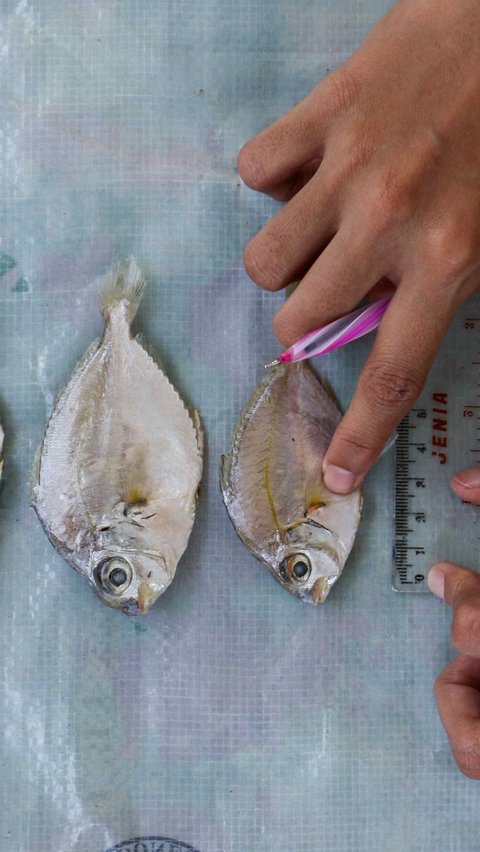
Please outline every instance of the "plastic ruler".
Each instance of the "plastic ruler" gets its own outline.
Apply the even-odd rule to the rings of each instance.
[[[426,578],[429,567],[436,561],[447,560],[473,568],[480,567],[480,508],[461,501],[450,489],[449,480],[455,471],[480,463],[480,296],[475,296],[466,303],[456,316],[431,371],[425,388],[415,406],[399,426],[394,458],[394,512],[393,589],[400,592],[415,593],[427,591]]]

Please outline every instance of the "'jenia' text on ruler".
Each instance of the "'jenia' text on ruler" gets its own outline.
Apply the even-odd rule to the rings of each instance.
[[[433,562],[445,559],[476,569],[480,542],[480,508],[461,501],[451,492],[449,481],[454,472],[472,464],[472,456],[480,464],[480,296],[476,296],[467,303],[454,319],[447,338],[438,355],[424,390],[417,404],[399,426],[395,455],[393,587],[396,591],[413,592],[427,591],[426,576]]]

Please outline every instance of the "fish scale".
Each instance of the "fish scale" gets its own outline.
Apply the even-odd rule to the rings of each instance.
[[[475,295],[461,308],[452,322],[446,338],[438,354],[423,391],[414,407],[399,426],[394,459],[393,590],[406,593],[428,592],[426,577],[430,566],[437,561],[446,560],[476,568],[480,541],[480,509],[462,501],[450,490],[449,481],[453,473],[465,467],[480,463],[480,296]]]

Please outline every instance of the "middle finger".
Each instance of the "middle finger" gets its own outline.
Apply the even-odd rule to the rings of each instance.
[[[354,309],[370,290],[386,275],[385,260],[379,257],[377,251],[372,251],[372,242],[368,233],[355,233],[353,229],[344,224],[329,244],[311,267],[299,285],[278,312],[274,320],[274,329],[278,338],[285,346],[289,346],[308,332]]]
[[[245,250],[244,261],[247,272],[254,282],[269,290],[279,290],[296,280],[316,258],[335,233],[338,223],[335,199],[335,188],[327,172],[320,166],[308,183],[275,215],[249,243]]]

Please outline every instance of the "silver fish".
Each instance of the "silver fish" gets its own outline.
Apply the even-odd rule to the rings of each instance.
[[[239,536],[254,556],[266,564],[273,576],[287,590],[307,603],[324,602],[331,588],[340,575],[353,544],[361,513],[362,497],[358,490],[347,496],[335,495],[323,483],[322,461],[341,416],[335,404],[314,373],[303,361],[296,364],[276,366],[260,384],[243,413],[235,432],[231,452],[222,458],[221,483],[223,498],[230,518]]]
[[[60,396],[47,428],[35,467],[32,503],[47,535],[58,552],[88,581],[104,603],[133,615],[146,612],[173,580],[179,560],[187,545],[194,520],[198,490],[202,472],[203,438],[198,413],[189,413],[172,384],[136,338],[131,338],[130,327],[146,284],[138,267],[132,258],[106,276],[101,292],[101,305],[105,322],[104,336],[90,347]]]

